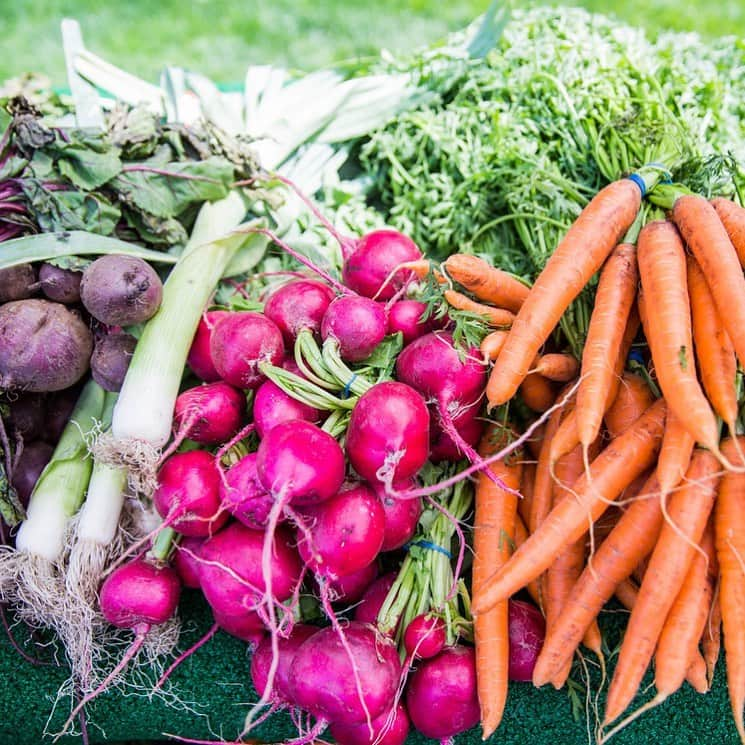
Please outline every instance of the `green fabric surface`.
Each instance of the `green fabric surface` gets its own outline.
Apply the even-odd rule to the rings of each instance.
[[[102,695],[90,708],[89,734],[91,743],[112,743],[133,740],[167,740],[163,732],[194,738],[213,738],[220,733],[229,741],[239,733],[249,703],[257,699],[250,685],[248,650],[244,643],[221,632],[175,670],[171,680],[183,700],[195,702],[200,714],[174,708],[160,700],[110,693]],[[635,722],[611,741],[620,745],[729,745],[737,742],[727,696],[723,662],[720,658],[714,688],[706,695],[698,695],[687,685],[666,703]],[[0,646],[0,668],[3,672],[0,693],[0,745],[39,745],[53,740],[42,735],[54,697],[66,674],[60,669],[32,666],[15,653],[4,636]],[[574,720],[567,691],[556,691],[549,687],[537,691],[528,683],[512,684],[503,723],[488,742],[495,745],[580,745],[588,742],[585,717]],[[211,624],[211,615],[197,592],[186,591],[181,609],[186,625],[180,647],[185,648],[198,639]],[[257,737],[275,743],[292,738],[293,726],[286,715],[278,714],[254,732]],[[600,622],[610,649],[616,648],[625,614],[620,611],[603,615]],[[456,738],[456,743],[479,743],[481,734],[475,729]],[[432,742],[418,734],[410,736],[410,744]],[[52,721],[51,731],[58,729],[64,717],[63,712]],[[80,737],[59,739],[60,745],[80,742]],[[651,697],[651,689],[642,699]]]

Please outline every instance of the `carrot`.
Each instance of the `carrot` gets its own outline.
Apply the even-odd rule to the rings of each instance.
[[[515,547],[518,548],[528,539],[528,532],[524,522],[518,512],[515,525]],[[533,581],[527,584],[525,588],[537,606],[541,609],[542,601],[539,586],[537,581]]]
[[[702,385],[715,411],[728,426],[730,432],[734,433],[734,423],[738,415],[738,410],[735,383],[737,364],[734,347],[725,329],[703,272],[694,258],[687,256],[687,276],[691,307],[693,336],[696,358],[698,362]]]
[[[541,685],[549,680],[573,654],[587,629],[600,611],[603,605],[615,592],[626,608],[633,597],[633,584],[623,584],[629,577],[639,560],[651,551],[657,539],[662,522],[662,518],[656,478],[653,474],[643,487],[639,496],[629,507],[609,535],[598,548],[591,561],[581,574],[566,600],[563,612],[555,625],[546,636],[534,673],[534,685]]]
[[[664,522],[652,555],[633,610],[631,614],[607,697],[604,724],[608,724],[618,718],[627,708],[634,696],[651,659],[668,613],[683,584],[696,551],[695,545],[700,541],[713,505],[719,476],[719,463],[711,453],[705,450],[697,449],[692,456],[683,487],[670,496],[668,510],[671,522]]]
[[[536,466],[529,517],[526,524],[530,532],[533,533],[549,513],[552,505],[553,487],[552,474],[549,467],[548,457],[550,449],[550,443],[560,423],[563,410],[556,408],[548,419],[540,453]]]
[[[632,307],[615,364],[611,385],[604,403],[603,414],[615,400],[620,384],[622,375],[631,346],[639,327],[639,317],[636,309]],[[559,456],[569,452],[574,446],[580,442],[576,421],[576,410],[564,419],[552,442],[550,456],[550,462],[555,463]]]
[[[649,407],[654,400],[654,396],[647,382],[641,376],[625,371],[622,376],[616,397],[605,413],[604,418],[606,427],[611,438],[615,438],[633,424]]]
[[[536,463],[523,463],[520,492],[523,498],[518,500],[518,512],[524,523],[529,524],[530,514],[533,498],[536,469]]]
[[[631,578],[627,578],[618,583],[613,594],[624,607],[627,610],[631,611],[635,605],[639,589],[638,585]]]
[[[657,472],[661,494],[664,497],[679,483],[687,471],[695,443],[692,436],[673,412],[669,410],[657,467]]]
[[[446,290],[444,293],[445,300],[453,308],[477,314],[484,317],[489,326],[500,327],[506,327],[511,325],[515,317],[513,313],[502,308],[497,308],[474,301],[463,294],[452,290]]]
[[[654,221],[644,226],[639,236],[638,257],[646,314],[643,320],[645,333],[652,355],[659,384],[671,410],[698,442],[716,454],[719,453],[717,424],[714,415],[697,379],[693,351],[690,308],[687,287],[685,256],[682,241],[674,225],[665,221]]]
[[[745,280],[736,251],[716,210],[705,198],[697,195],[683,195],[676,200],[673,209],[673,219],[703,272],[719,313],[722,322],[736,351],[738,359],[745,366]]]
[[[719,657],[721,645],[721,611],[719,582],[717,581],[714,590],[713,598],[709,616],[702,639],[702,646],[704,659],[706,664],[707,675],[710,686],[713,681],[714,671]]]
[[[563,501],[554,508],[540,526],[502,569],[493,573],[479,590],[479,600],[473,603],[472,610],[475,614],[486,611],[496,603],[506,598],[547,569],[565,547],[581,538],[588,528],[638,475],[651,466],[658,451],[665,419],[665,401],[660,399],[624,433],[609,443],[575,484],[573,498]]]
[[[715,542],[720,571],[719,601],[722,621],[728,690],[735,724],[741,742],[745,742],[745,726],[743,720],[743,708],[745,704],[745,609],[745,566],[742,561],[745,556],[745,473],[727,472],[723,478],[719,491],[715,513]],[[740,437],[741,443],[745,443],[745,438]],[[725,444],[722,450],[726,452]]]
[[[580,442],[587,446],[596,438],[600,430],[606,402],[616,376],[616,365],[628,319],[635,300],[638,275],[635,244],[623,243],[617,246],[607,261],[601,273],[582,357],[582,374],[577,396],[577,429]]]
[[[697,693],[706,694],[710,689],[710,683],[707,676],[707,669],[705,660],[700,650],[696,648],[693,653],[690,664],[686,673],[686,679]]]
[[[715,209],[737,253],[741,266],[745,269],[745,208],[728,199],[719,197],[711,200],[712,205]]]
[[[525,377],[520,386],[519,390],[524,402],[532,411],[541,412],[547,411],[556,401],[556,394],[555,389],[551,382],[541,375],[536,373],[531,373]]]
[[[474,295],[479,300],[517,313],[530,292],[530,288],[522,282],[506,272],[492,266],[484,260],[472,255],[462,254],[452,254],[444,263],[445,270],[452,279]]]
[[[496,330],[487,335],[482,341],[480,346],[480,350],[486,361],[492,361],[496,359],[502,348],[506,339],[508,332],[504,330]]]
[[[540,355],[535,362],[533,372],[539,373],[548,379],[557,382],[568,382],[574,379],[579,371],[579,363],[575,357],[570,354],[558,353]]]
[[[708,554],[713,552],[713,526],[709,523],[700,542],[703,552],[698,552],[694,555],[682,586],[675,599],[666,619],[660,635],[655,656],[655,683],[658,693],[653,700],[658,704],[678,690],[683,683],[694,656],[698,651],[699,641],[704,630],[712,598],[712,588],[708,578]],[[706,679],[704,663],[704,679]]]
[[[584,539],[580,539],[566,547],[549,567],[546,574],[544,605],[548,633],[564,609],[566,599],[585,566],[585,552]],[[560,504],[563,500],[572,498],[573,485],[583,472],[584,464],[581,446],[577,446],[571,453],[564,455],[557,461],[554,473],[553,506]],[[571,657],[561,670],[550,681],[557,689],[562,687],[571,671]],[[593,457],[597,454],[597,447],[590,443]]]
[[[431,272],[439,284],[444,284],[447,280],[439,271],[435,269],[431,261],[427,259],[421,259],[400,263],[393,271],[392,274],[404,270],[409,270],[419,279],[423,281]]]
[[[552,254],[517,314],[505,346],[492,371],[487,387],[487,397],[490,407],[506,403],[515,393],[528,372],[535,356],[558,323],[563,313],[601,266],[637,216],[641,203],[641,191],[632,181],[624,179],[612,183],[601,190],[583,210]]]
[[[508,605],[507,599],[474,620],[474,635],[476,654],[477,689],[484,740],[492,734],[501,721],[507,696],[509,659]],[[494,568],[502,566],[509,557],[514,541],[518,496],[501,488],[484,474],[479,473],[475,494],[473,586],[478,587]],[[520,454],[514,453],[507,458],[490,466],[491,471],[509,488],[516,491],[520,489],[522,465]],[[508,443],[508,432],[504,430],[500,432],[491,427],[482,438],[479,451],[483,458],[496,452]]]

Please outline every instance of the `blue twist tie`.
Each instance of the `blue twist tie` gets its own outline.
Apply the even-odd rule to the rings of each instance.
[[[440,545],[431,542],[423,539],[417,541],[406,543],[403,548],[408,551],[411,546],[419,547],[439,552],[451,560],[452,556],[451,553]]]
[[[346,399],[350,396],[351,387],[357,377],[357,375],[355,372],[345,386],[342,392],[342,398]]]
[[[638,350],[632,349],[629,353],[627,360],[630,362],[636,362],[640,364],[644,364],[644,359],[642,353]]]
[[[635,183],[639,188],[641,192],[643,198],[646,194],[646,185],[643,178],[635,173],[631,173],[627,178]]]

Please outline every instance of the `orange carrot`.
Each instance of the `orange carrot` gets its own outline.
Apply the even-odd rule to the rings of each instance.
[[[745,554],[745,473],[727,472],[723,478],[719,491],[715,513],[715,539],[720,571],[719,602],[722,621],[728,691],[735,724],[741,742],[745,742],[745,725],[743,721],[743,708],[745,704],[745,609],[745,568],[743,561]],[[745,446],[745,438],[740,437],[741,447]],[[728,453],[723,443],[723,452]]]
[[[537,460],[540,454],[540,451],[544,437],[546,423],[544,422],[533,432],[533,436],[527,441],[527,445],[530,455]]]
[[[692,436],[673,412],[669,410],[657,467],[657,474],[660,485],[661,495],[666,495],[681,481],[688,468],[695,443]]]
[[[475,256],[464,254],[453,254],[444,262],[444,268],[452,279],[474,295],[479,300],[514,312],[518,311],[530,292],[530,288],[522,282],[506,272],[492,266],[482,259]]]
[[[530,532],[533,534],[549,513],[552,505],[553,485],[552,475],[549,466],[548,456],[552,439],[559,426],[563,411],[558,408],[552,412],[547,423],[541,450],[536,467],[529,518],[526,524]]]
[[[694,651],[689,667],[686,673],[686,679],[696,692],[703,694],[707,693],[710,689],[710,683],[707,676],[707,669],[705,659],[697,647]]]
[[[604,406],[603,413],[608,409],[615,399],[620,385],[621,379],[628,355],[634,338],[637,334],[640,322],[636,308],[632,308],[629,317],[614,368],[614,373]],[[576,410],[564,419],[552,442],[550,456],[550,462],[555,463],[559,456],[568,452],[580,442],[576,421]]]
[[[692,256],[687,256],[687,276],[691,307],[693,336],[696,358],[698,362],[702,385],[715,411],[729,427],[730,432],[734,432],[734,423],[738,415],[738,410],[735,383],[737,364],[734,347],[725,329],[705,277],[697,262]]]
[[[646,381],[641,376],[628,372],[624,372],[615,399],[605,413],[604,418],[606,427],[611,438],[615,438],[624,431],[646,411],[654,400],[654,396]]]
[[[658,692],[653,701],[659,703],[679,689],[685,680],[686,674],[694,657],[698,652],[699,641],[704,630],[711,602],[712,588],[708,578],[708,554],[713,552],[713,526],[709,523],[701,540],[702,552],[695,552],[682,586],[675,599],[662,628],[655,654],[655,685]],[[704,680],[706,679],[704,663]]]
[[[713,681],[714,671],[719,657],[721,645],[721,615],[719,579],[717,578],[710,612],[702,639],[702,646],[704,659],[706,664],[707,676],[710,686]]]
[[[491,373],[487,388],[487,399],[491,407],[506,403],[515,393],[528,372],[535,356],[552,332],[565,311],[601,266],[634,221],[641,205],[641,191],[632,181],[624,179],[610,184],[600,191],[585,208],[561,241],[539,275],[516,317],[504,348]]]
[[[543,412],[547,410],[553,405],[556,400],[556,394],[555,389],[551,382],[541,375],[535,373],[531,373],[525,377],[520,386],[519,390],[524,402],[532,411]]]
[[[391,274],[404,270],[409,270],[419,279],[425,279],[431,272],[439,284],[444,284],[447,280],[433,265],[431,261],[427,259],[422,259],[400,263]]]
[[[533,498],[536,469],[536,463],[524,463],[523,465],[520,492],[523,498],[518,500],[518,512],[524,523],[529,524],[530,514]]]
[[[508,332],[504,330],[496,330],[487,335],[482,341],[480,346],[480,350],[483,355],[485,360],[492,361],[496,359],[503,346],[507,336]]]
[[[513,313],[502,308],[495,308],[472,300],[463,294],[452,290],[446,290],[444,293],[445,300],[453,308],[477,314],[484,317],[489,326],[498,327],[507,327],[511,325],[515,317]]]
[[[548,379],[557,382],[568,382],[572,380],[576,377],[579,370],[579,363],[575,357],[570,354],[559,353],[543,354],[535,361],[535,365],[532,371],[542,375]]]
[[[664,522],[630,617],[606,701],[605,724],[612,722],[624,712],[636,694],[639,685],[652,657],[667,615],[684,582],[696,551],[695,545],[700,541],[713,505],[719,476],[719,462],[709,451],[697,449],[692,456],[683,487],[670,496],[668,510],[671,522]]]
[[[745,280],[736,251],[716,210],[705,198],[697,195],[683,195],[676,199],[673,209],[673,219],[700,267],[713,296],[722,323],[735,349],[741,364],[745,365]]]
[[[716,419],[696,377],[684,248],[676,227],[667,221],[655,221],[645,225],[640,234],[638,245],[638,261],[646,311],[644,331],[648,341],[660,387],[672,411],[697,441],[718,455],[719,451]]]
[[[591,560],[578,579],[566,600],[563,612],[555,625],[547,635],[535,669],[533,680],[535,685],[541,685],[550,680],[573,654],[590,624],[597,616],[605,602],[615,593],[628,608],[627,598],[633,598],[633,585],[622,585],[628,579],[639,560],[651,551],[657,539],[662,522],[662,516],[659,499],[657,495],[658,485],[653,474],[642,488],[639,496],[627,509],[616,526],[598,548]]]
[[[722,198],[711,199],[711,203],[714,207],[732,243],[736,250],[741,266],[745,269],[745,208],[728,199]]]
[[[518,548],[528,539],[528,532],[524,522],[518,512],[515,525],[515,547]],[[535,603],[537,607],[541,608],[542,601],[538,582],[534,580],[526,585],[526,590]]]
[[[550,566],[546,574],[544,605],[548,634],[564,609],[566,600],[572,588],[581,574],[585,563],[584,539],[580,539],[564,549]],[[582,474],[584,467],[582,448],[578,445],[574,450],[560,458],[554,467],[553,506],[557,505],[566,499],[571,499],[573,495],[573,485]],[[571,670],[571,657],[563,668],[553,676],[551,682],[557,689],[563,686]],[[598,446],[591,443],[590,452],[593,459],[597,454]]]
[[[507,599],[473,620],[476,656],[477,687],[484,740],[492,734],[501,721],[507,696],[509,660],[508,604]],[[473,586],[478,587],[494,568],[502,566],[509,557],[514,540],[518,498],[515,494],[501,488],[481,472],[478,477],[475,495]],[[490,466],[491,471],[510,489],[519,490],[521,479],[522,459],[520,453],[513,453],[509,457]],[[484,458],[508,444],[508,430],[498,431],[493,427],[486,431],[478,451]]]
[[[638,585],[631,578],[626,578],[618,583],[613,594],[624,607],[627,610],[631,611],[635,605],[639,589]]]
[[[479,599],[473,603],[472,611],[476,614],[486,611],[496,603],[506,598],[547,569],[565,547],[581,538],[591,525],[638,475],[651,466],[656,457],[664,427],[665,403],[661,398],[624,433],[609,443],[575,484],[573,498],[563,501],[552,510],[540,526],[502,569],[494,572],[479,590]]]
[[[601,273],[582,357],[582,374],[577,396],[577,428],[580,442],[587,446],[596,438],[600,430],[606,402],[616,376],[616,365],[628,319],[635,300],[638,275],[635,244],[622,243],[617,246],[607,261]]]

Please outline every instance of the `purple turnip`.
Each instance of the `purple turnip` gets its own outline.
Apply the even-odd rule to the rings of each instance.
[[[0,307],[0,388],[18,388],[33,392],[57,391],[70,387],[81,379],[88,369],[94,341],[91,332],[79,316],[62,305],[45,300],[29,299],[6,303]]]
[[[140,258],[120,255],[106,255],[97,259],[85,268],[80,285],[81,301],[90,314],[99,321],[109,326],[119,326],[124,327],[145,322],[154,315],[160,306],[162,298],[162,282],[152,267]]]
[[[120,331],[102,336],[96,340],[90,363],[92,377],[105,391],[118,392],[121,388],[138,340],[131,335]]]
[[[34,267],[30,264],[21,264],[15,266],[0,270],[0,303],[26,299],[32,297],[35,291],[36,275]]]
[[[73,304],[81,301],[80,288],[82,277],[82,272],[61,268],[45,262],[39,269],[39,284],[45,297],[53,301],[65,304]]]

